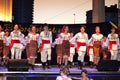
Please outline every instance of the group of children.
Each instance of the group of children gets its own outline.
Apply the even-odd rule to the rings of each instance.
[[[93,80],[93,79],[88,77],[88,73],[87,70],[82,70],[81,73],[81,77],[78,77],[68,76],[70,72],[69,69],[70,68],[64,67],[60,69],[60,76],[57,76],[56,80],[73,80],[71,79],[78,80]]]
[[[80,28],[80,32],[78,32],[75,36],[73,32],[69,33],[69,27],[66,25],[63,26],[61,33],[57,35],[57,37],[53,43],[52,40],[52,32],[50,31],[49,30],[48,24],[44,24],[43,31],[41,31],[39,35],[36,31],[36,26],[32,25],[27,36],[24,36],[24,34],[22,34],[18,24],[16,24],[14,25],[14,29],[11,33],[7,28],[4,33],[3,29],[2,31],[2,27],[0,24],[0,63],[2,58],[3,58],[3,63],[4,61],[5,65],[8,60],[9,51],[11,51],[11,59],[21,59],[21,55],[23,50],[26,49],[27,58],[29,63],[33,70],[34,68],[35,59],[37,56],[37,51],[39,48],[41,55],[41,60],[44,71],[47,65],[48,68],[50,68],[51,58],[51,47],[54,47],[56,44],[57,62],[57,63],[59,67],[63,64],[66,66],[68,66],[72,67],[73,58],[75,54],[75,50],[78,54],[78,68],[81,69],[83,65],[84,59],[86,53],[86,51],[88,56],[89,54],[91,66],[95,65],[93,64],[97,65],[100,58],[100,57],[102,50],[104,54],[102,58],[107,59],[108,55],[107,53],[110,51],[111,55],[111,60],[116,60],[117,58],[119,42],[119,39],[118,34],[115,33],[115,29],[113,28],[111,29],[111,33],[107,36],[109,37],[103,37],[103,36],[100,32],[100,27],[96,25],[95,32],[91,37],[92,38],[88,39],[88,34],[85,32],[86,26],[82,25]],[[3,56],[2,54],[3,52]]]

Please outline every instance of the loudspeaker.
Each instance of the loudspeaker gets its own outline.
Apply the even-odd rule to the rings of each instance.
[[[119,69],[119,62],[116,60],[100,60],[98,64],[97,69],[99,71],[118,71]]]
[[[19,60],[21,59],[10,59],[8,62],[7,68],[8,66],[8,71],[28,71],[29,67],[28,60],[24,59]]]

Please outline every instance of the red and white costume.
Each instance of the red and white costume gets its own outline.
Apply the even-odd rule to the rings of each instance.
[[[3,45],[4,41],[4,32],[2,31],[0,31],[0,63],[1,61],[3,50],[3,49],[4,43]]]
[[[8,58],[8,57],[10,50],[11,37],[9,36],[4,36],[4,40],[5,46],[3,50],[3,58]]]
[[[11,52],[11,59],[14,59],[15,56],[15,59],[21,59],[21,57],[23,46],[21,43],[21,32],[19,31],[12,31],[10,34],[11,38],[11,42],[10,46]]]
[[[93,43],[91,42],[92,43],[87,43],[89,44],[87,48],[87,53],[89,56],[89,61],[93,62],[94,58],[93,47]],[[89,41],[88,40],[88,42],[89,42]]]
[[[109,44],[108,49],[110,50],[111,54],[111,60],[117,60],[118,48],[119,43],[119,39],[118,34],[114,33],[115,34],[109,34],[107,38],[108,46]]]
[[[62,33],[61,32],[60,37],[62,40],[62,49],[63,57],[69,57],[70,55],[70,46],[69,41],[70,37],[70,33],[64,34],[66,33]]]
[[[82,33],[80,32],[76,34],[70,41],[71,42],[74,40],[78,41],[77,42],[77,49],[76,47],[78,54],[78,61],[84,62],[82,61],[84,61],[84,57],[86,52],[86,44],[88,40],[88,36],[87,33]]]
[[[90,40],[90,43],[92,40],[93,46],[93,47],[100,48],[102,47],[102,43],[103,35],[101,34],[93,34]],[[95,56],[99,57],[100,55],[99,56],[100,51],[100,50],[96,52],[94,50],[94,56]]]
[[[75,54],[76,41],[77,40],[73,40],[70,44],[70,55],[68,59],[70,62],[73,62],[73,57]],[[72,39],[74,37],[69,38]]]
[[[58,38],[56,38],[53,44],[56,44],[56,49],[57,57],[62,57],[63,56],[62,53],[62,40],[59,36]]]
[[[42,31],[40,34],[39,40],[39,44],[41,51],[41,61],[43,62],[47,62],[48,59],[50,62],[51,58],[51,51],[52,37],[52,32],[50,31]]]
[[[28,58],[36,58],[37,54],[38,42],[39,34],[35,33],[37,34],[28,33],[27,39],[26,43],[27,42],[28,45],[29,43],[28,51],[29,49],[29,53],[27,55]]]

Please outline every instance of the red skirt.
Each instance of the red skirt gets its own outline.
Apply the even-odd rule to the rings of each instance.
[[[99,58],[101,51],[101,41],[94,41],[93,48],[94,56],[98,56]]]
[[[10,52],[10,47],[9,46],[5,46],[3,49],[3,53],[4,57],[8,57]]]
[[[62,44],[57,44],[56,49],[57,56],[62,56]]]
[[[2,56],[3,48],[4,47],[3,40],[0,40],[0,56]]]
[[[26,50],[27,58],[30,58],[30,54],[28,53],[30,53],[29,46],[29,42],[26,46]]]
[[[63,56],[69,56],[70,54],[70,45],[69,40],[63,40],[62,45],[62,50]]]
[[[36,57],[37,53],[37,48],[38,46],[37,41],[31,40],[29,44],[29,54],[30,52],[29,56],[34,57]]]

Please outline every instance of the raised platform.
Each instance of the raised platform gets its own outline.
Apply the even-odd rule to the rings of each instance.
[[[59,74],[59,68],[56,66],[52,66],[52,68],[50,69],[43,70],[41,66],[37,66],[36,65],[35,70],[28,69],[30,70],[28,71],[8,71],[6,67],[0,67],[0,74],[2,78],[0,80],[55,80],[56,78]],[[108,72],[106,71],[98,72],[96,68],[95,68],[86,67],[82,68],[87,70],[89,75],[87,75],[95,80],[120,80],[120,68],[119,71],[115,72],[114,71]],[[80,77],[81,70],[77,69],[77,67],[72,67],[74,68],[70,68],[70,76],[76,76]]]

